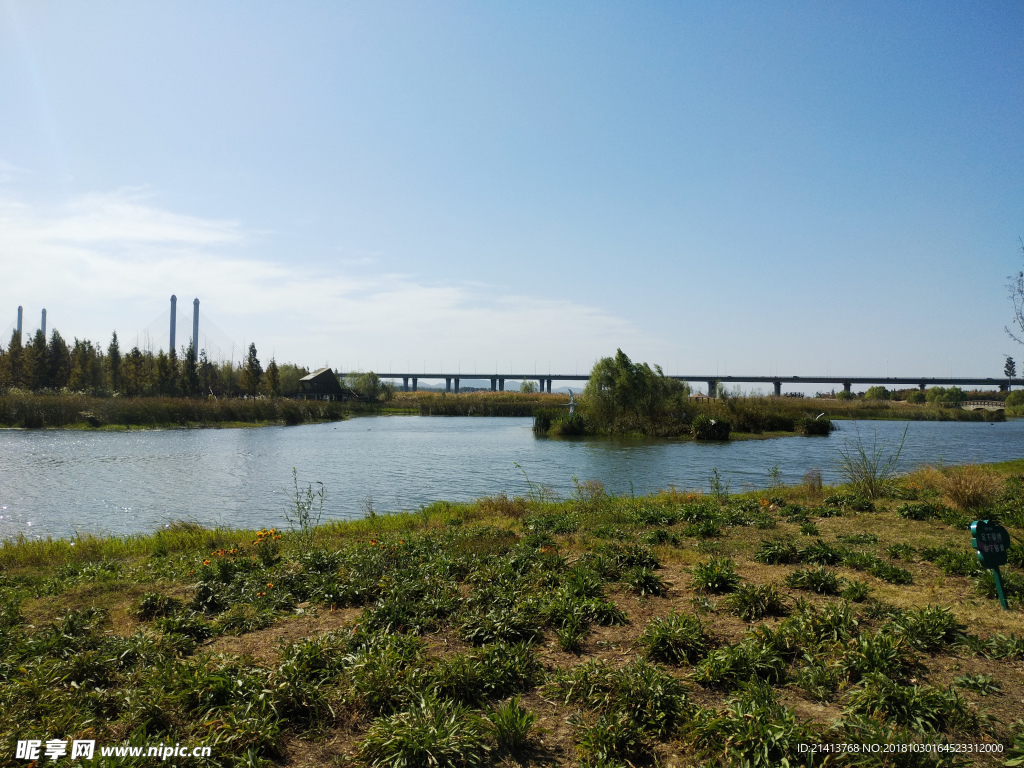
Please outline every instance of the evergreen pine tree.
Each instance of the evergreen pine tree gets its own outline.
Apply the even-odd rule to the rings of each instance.
[[[116,393],[122,391],[122,360],[116,330],[112,335],[111,341],[108,347],[106,364],[107,374],[107,382],[111,391]]]
[[[257,356],[257,351],[254,343],[250,343],[247,356],[242,369],[242,379],[241,386],[244,392],[250,396],[256,396],[258,391],[263,372],[262,368]]]
[[[55,328],[51,333],[51,338],[46,350],[46,381],[44,386],[53,389],[61,389],[69,385],[71,365],[71,356],[69,348],[59,332]]]

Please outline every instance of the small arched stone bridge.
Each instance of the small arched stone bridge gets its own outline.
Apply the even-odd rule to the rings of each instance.
[[[984,400],[963,401],[959,406],[964,410],[982,410],[997,411],[1005,409],[1005,405],[1002,401]]]

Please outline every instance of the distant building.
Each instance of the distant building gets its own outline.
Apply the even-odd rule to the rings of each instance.
[[[351,392],[342,386],[333,370],[329,368],[321,368],[300,379],[298,397],[300,399],[325,400],[343,400],[351,396]]]

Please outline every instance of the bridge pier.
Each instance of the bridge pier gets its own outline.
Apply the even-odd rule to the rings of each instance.
[[[447,376],[445,380],[446,384],[446,392],[451,392],[451,378]]]
[[[851,391],[852,386],[851,382],[843,382],[843,387],[845,392],[850,393]]]
[[[408,377],[403,377],[403,384],[402,391],[404,392],[408,392],[408,387],[409,381]]]
[[[781,386],[782,382],[777,380],[773,382],[774,386],[774,393],[775,397],[781,397]]]
[[[926,390],[926,385],[924,382],[920,382],[922,383],[919,383],[919,390],[923,392],[924,391]]]
[[[550,394],[552,389],[552,380],[553,379],[550,378],[546,379],[546,388],[547,386],[546,392]]]
[[[999,391],[1006,391],[1010,388],[1009,387],[1008,383],[1000,383],[999,386]]]
[[[415,392],[417,391],[418,379],[417,377],[413,377],[412,380],[412,391]]]
[[[503,378],[499,378],[498,381],[498,387],[499,391],[504,391],[505,381]]]
[[[711,379],[707,381],[708,391],[708,398],[715,398],[717,394],[717,380]]]
[[[494,392],[495,391],[497,390],[497,379],[493,377],[490,380],[490,391]]]
[[[454,390],[455,394],[459,394],[460,390],[460,378],[456,377],[454,380]]]

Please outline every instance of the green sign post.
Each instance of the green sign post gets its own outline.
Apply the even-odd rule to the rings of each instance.
[[[1003,609],[1008,611],[1008,605],[1004,593],[998,566],[1007,564],[1007,550],[1011,543],[1010,536],[1004,527],[986,520],[972,522],[970,526],[972,537],[971,545],[977,552],[978,560],[984,568],[992,570],[998,596]]]

